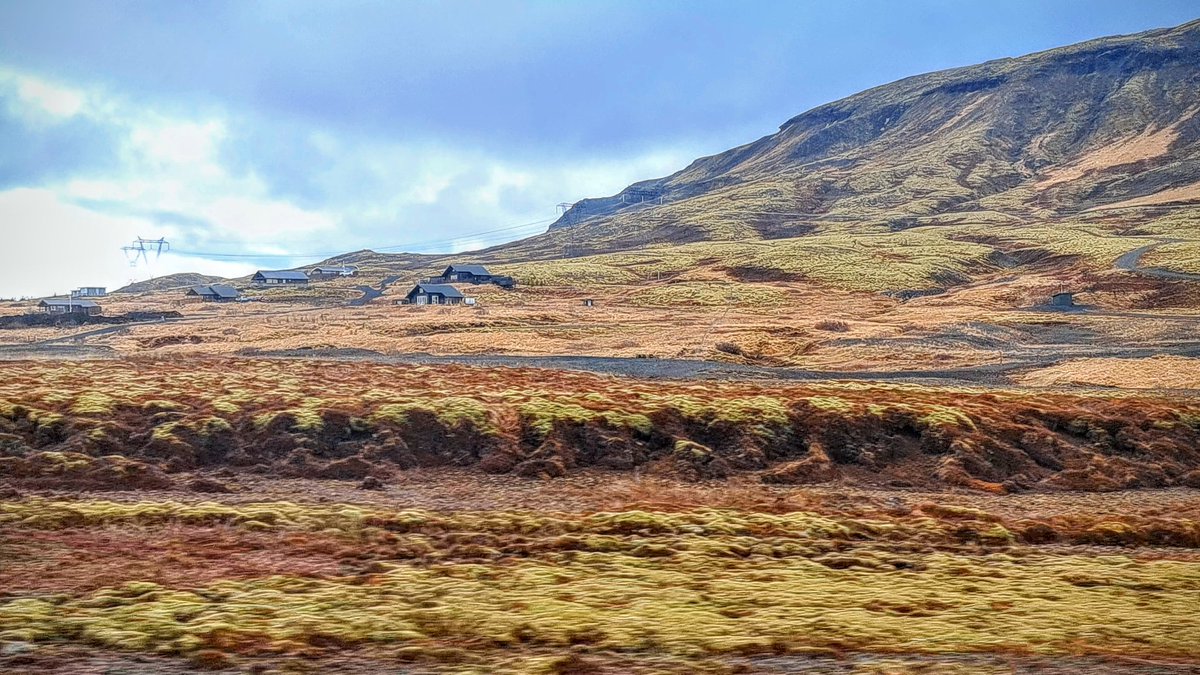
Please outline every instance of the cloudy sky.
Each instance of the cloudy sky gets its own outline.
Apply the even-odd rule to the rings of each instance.
[[[0,10],[0,297],[50,294],[82,285],[115,285],[181,270],[227,275],[306,264],[334,253],[365,248],[435,252],[467,250],[541,232],[555,216],[555,203],[614,193],[630,182],[671,173],[690,161],[771,133],[785,120],[815,105],[912,74],[1040,50],[1090,38],[1178,24],[1200,16],[1195,0],[1170,1],[872,2],[651,0],[398,2],[210,1],[175,2],[4,0]],[[132,267],[120,248],[137,237],[167,237],[175,252]]]

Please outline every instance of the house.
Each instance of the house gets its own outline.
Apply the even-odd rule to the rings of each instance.
[[[38,306],[41,311],[50,314],[70,314],[77,313],[92,316],[101,314],[101,307],[93,301],[84,299],[64,298],[50,298],[40,302]]]
[[[1051,299],[1050,305],[1057,307],[1070,307],[1074,306],[1073,293],[1069,292],[1060,292],[1054,294]]]
[[[511,276],[495,275],[489,272],[485,266],[474,264],[467,265],[452,265],[447,267],[440,276],[429,280],[435,283],[451,283],[455,282],[477,284],[494,284],[506,288],[515,288],[515,281]]]
[[[459,282],[475,284],[490,283],[493,275],[483,265],[470,264],[466,265],[452,265],[447,267],[440,276],[440,280],[444,283],[453,282]]]
[[[427,283],[423,282],[415,285],[405,297],[405,304],[424,305],[433,305],[458,304],[463,303],[466,298],[457,288],[449,284]]]
[[[187,291],[185,295],[191,297],[197,297],[206,302],[220,302],[235,301],[240,297],[240,293],[232,287],[225,285],[215,284],[204,286],[193,286]]]
[[[71,297],[75,298],[100,297],[106,297],[107,293],[105,287],[81,287],[72,291],[71,292]]]
[[[308,275],[300,271],[259,271],[252,277],[252,281],[257,284],[276,285],[309,284],[309,279]]]
[[[358,275],[358,268],[354,266],[320,266],[312,268],[308,275],[311,280],[326,280],[344,277],[353,277]]]

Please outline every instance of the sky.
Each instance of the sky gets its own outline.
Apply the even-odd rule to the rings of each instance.
[[[42,296],[85,285],[119,285],[181,270],[228,276],[314,263],[333,254],[361,249],[427,252],[467,251],[542,232],[556,216],[556,203],[615,193],[631,182],[668,175],[697,158],[757,139],[806,109],[909,75],[1037,51],[1097,37],[1176,25],[1200,17],[1196,0],[872,1],[677,0],[388,2],[280,0],[244,1],[0,0],[0,297]],[[132,261],[122,248],[138,237],[169,240],[171,252]]]

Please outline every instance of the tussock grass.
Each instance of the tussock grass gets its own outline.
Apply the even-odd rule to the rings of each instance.
[[[338,505],[72,502],[29,501],[0,504],[0,532],[119,527],[232,526],[244,532],[279,533],[280,546],[311,546],[319,536],[357,553],[366,570],[343,577],[309,578],[286,575],[219,581],[185,589],[132,580],[83,594],[0,598],[0,639],[87,644],[109,649],[187,655],[209,650],[227,654],[311,654],[357,647],[402,648],[416,658],[444,659],[445,644],[474,645],[511,654],[530,647],[606,650],[700,660],[723,654],[811,653],[815,650],[921,653],[1003,652],[1054,654],[1112,653],[1193,659],[1200,656],[1200,618],[1194,611],[1199,565],[1195,560],[1137,559],[1125,553],[1079,554],[1020,545],[1027,525],[1004,521],[974,508],[928,505],[909,518],[886,520],[704,509],[667,513],[640,510],[587,514],[517,512],[435,513]],[[1154,531],[1160,524],[1093,521],[1060,528],[1062,537],[1104,539]]]

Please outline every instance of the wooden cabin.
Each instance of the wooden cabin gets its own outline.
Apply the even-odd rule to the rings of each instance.
[[[427,283],[422,282],[415,285],[405,297],[405,304],[420,305],[455,305],[463,303],[466,298],[458,289],[449,284]]]
[[[85,299],[69,298],[52,298],[41,301],[38,306],[41,311],[50,314],[62,315],[69,314],[82,314],[93,316],[101,314],[101,307],[93,301]]]
[[[234,288],[226,285],[214,284],[215,285],[195,286],[189,288],[185,295],[189,297],[197,297],[206,302],[224,302],[235,301],[240,297],[240,293]]]
[[[301,271],[259,271],[252,277],[252,281],[257,284],[274,285],[299,285],[308,284],[310,280],[307,274]]]

